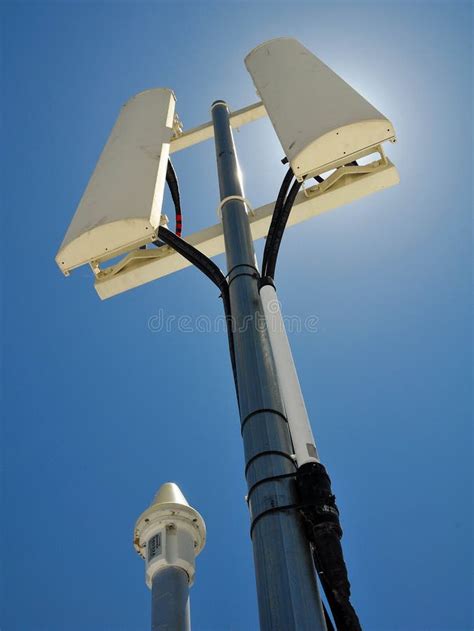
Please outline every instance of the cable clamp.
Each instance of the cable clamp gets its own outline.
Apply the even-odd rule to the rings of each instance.
[[[250,536],[252,537],[253,532],[254,528],[257,523],[261,518],[273,513],[282,511],[295,510],[300,511],[305,519],[304,510],[314,508],[313,504],[298,503],[293,504],[285,505],[280,505],[274,506],[264,510],[260,513],[252,520],[250,528]],[[323,520],[315,524],[311,524],[318,526],[320,525],[325,526],[334,527],[335,524],[333,520],[332,523],[329,519],[325,521]],[[338,523],[336,527],[340,529],[340,534],[336,531],[337,536],[340,538],[343,534]],[[314,543],[313,540],[309,542]]]
[[[272,286],[275,290],[276,292],[276,288],[274,280],[271,276],[264,276],[259,279],[258,284],[259,291],[264,287],[268,285]]]
[[[246,206],[246,213],[255,217],[255,213],[247,198],[237,195],[232,195],[226,197],[222,200],[220,202],[217,209],[217,215],[220,220],[222,217],[222,209],[225,204],[229,201],[236,200],[243,202]]]

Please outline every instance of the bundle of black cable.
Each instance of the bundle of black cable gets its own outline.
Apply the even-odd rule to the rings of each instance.
[[[362,631],[357,615],[350,602],[350,585],[341,544],[342,531],[339,519],[339,512],[335,502],[335,497],[332,493],[330,479],[323,465],[315,462],[302,465],[297,471],[297,485],[301,506],[300,510],[305,522],[308,538],[312,546],[315,565],[338,631]]]

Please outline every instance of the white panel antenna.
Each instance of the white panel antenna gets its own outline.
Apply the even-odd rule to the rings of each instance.
[[[296,198],[293,210],[288,221],[288,227],[292,226],[328,211],[400,183],[397,168],[383,155],[380,160],[365,167],[344,167],[340,169],[346,175],[336,178],[341,174],[337,171],[330,177],[336,181],[329,187],[323,183],[303,190]],[[119,262],[97,272],[95,279],[95,288],[100,298],[106,299],[185,268],[192,264],[167,245],[162,247],[144,250],[138,249],[129,253]],[[187,236],[185,240],[210,258],[225,252],[224,236],[221,222]],[[250,228],[254,241],[266,237],[274,208],[274,202],[255,209],[249,217]]]
[[[323,173],[369,154],[373,148],[387,140],[395,141],[394,128],[390,121],[333,71],[295,39],[279,38],[264,43],[253,49],[245,59],[245,63],[295,175],[300,180]]]
[[[159,227],[167,167],[175,113],[175,96],[170,89],[158,88],[139,93],[124,105],[102,153],[56,257],[57,264],[66,275],[74,268],[89,263],[94,267],[99,263],[156,239],[156,231]]]
[[[399,183],[398,171],[385,155],[381,143],[396,140],[392,123],[335,73],[296,40],[289,38],[279,38],[262,44],[250,52],[245,61],[262,101],[230,113],[230,126],[237,128],[268,114],[294,173],[300,182],[316,176],[317,184],[308,182],[296,199],[288,226]],[[144,249],[144,245],[156,241],[159,227],[168,220],[162,213],[163,192],[169,156],[214,136],[213,122],[209,122],[184,132],[175,111],[175,95],[170,89],[158,88],[137,94],[124,105],[56,257],[60,269],[67,275],[76,267],[89,263],[94,271],[96,292],[105,299],[184,268],[191,263],[168,246]],[[185,240],[211,258],[225,251],[222,227],[220,223],[188,236]],[[274,208],[274,202],[257,209],[250,215],[250,227],[254,241],[266,236]],[[368,164],[354,162],[373,153],[380,156]],[[105,268],[102,264],[121,254],[125,255]],[[334,171],[322,180],[318,174]]]

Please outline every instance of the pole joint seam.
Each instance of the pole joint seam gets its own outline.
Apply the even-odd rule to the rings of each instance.
[[[280,417],[287,423],[289,423],[285,415],[281,412],[277,410],[270,408],[262,408],[254,410],[250,413],[242,420],[241,425],[241,436],[245,426],[248,420],[257,415],[263,413],[269,413],[274,414]]]

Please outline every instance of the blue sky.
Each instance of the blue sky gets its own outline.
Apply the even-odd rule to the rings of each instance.
[[[223,97],[235,110],[257,100],[242,59],[257,43],[284,34],[301,40],[394,122],[399,142],[387,151],[401,172],[401,185],[294,227],[286,232],[276,276],[285,314],[318,317],[318,332],[294,333],[291,341],[321,457],[329,470],[342,515],[345,552],[353,588],[353,598],[365,631],[468,631],[472,629],[472,529],[471,338],[472,6],[466,2],[385,2],[126,3],[2,3],[3,227],[2,612],[1,631],[136,631],[148,629],[150,597],[144,582],[144,567],[132,548],[133,524],[162,482],[174,480],[207,520],[208,544],[199,558],[191,605],[194,631],[245,631],[257,629],[257,613],[238,415],[224,334],[151,332],[148,322],[161,308],[166,315],[221,315],[217,289],[192,268],[102,303],[85,268],[64,279],[53,258],[121,105],[134,93],[160,85],[176,90],[177,109],[186,128],[208,121],[211,101]],[[269,123],[261,120],[236,134],[246,193],[255,206],[274,200],[283,175],[282,152]],[[185,234],[215,222],[218,194],[212,141],[177,155],[174,161],[182,189]]]

